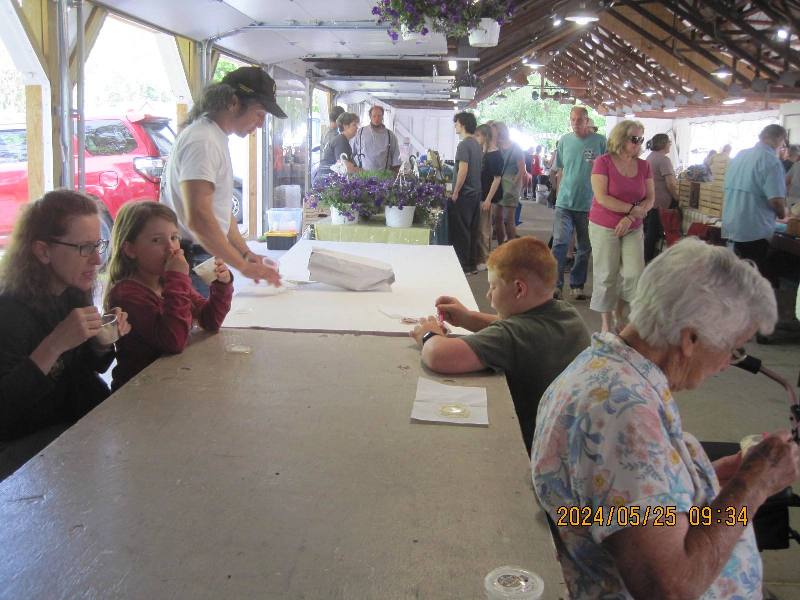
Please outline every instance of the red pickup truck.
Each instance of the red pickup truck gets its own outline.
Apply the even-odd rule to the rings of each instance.
[[[108,236],[113,219],[121,206],[126,202],[143,200],[158,201],[160,181],[165,159],[173,146],[175,135],[166,118],[130,112],[124,117],[95,117],[85,119],[85,170],[86,192],[101,199],[108,211],[104,216],[104,237]],[[26,128],[22,125],[0,125],[0,245],[4,245],[13,228],[19,210],[28,200]]]

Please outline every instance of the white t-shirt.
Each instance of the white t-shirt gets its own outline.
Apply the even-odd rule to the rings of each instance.
[[[233,174],[228,144],[228,135],[212,120],[204,116],[189,124],[179,135],[167,161],[166,178],[161,191],[161,202],[174,210],[178,217],[180,235],[185,239],[196,242],[198,236],[188,228],[188,215],[185,210],[180,188],[180,182],[191,180],[209,181],[214,185],[213,214],[223,232],[227,237],[232,217]]]

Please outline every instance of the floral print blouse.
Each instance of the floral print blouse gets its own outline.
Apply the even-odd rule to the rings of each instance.
[[[679,412],[662,370],[612,334],[594,334],[592,342],[548,388],[539,405],[532,450],[532,474],[536,495],[553,522],[564,521],[565,509],[559,507],[591,507],[593,515],[600,514],[604,519],[581,526],[557,526],[560,560],[571,599],[631,599],[611,555],[600,543],[623,526],[614,519],[608,519],[610,507],[626,507],[627,516],[638,510],[641,519],[648,510],[651,518],[664,513],[665,507],[675,507],[675,513],[688,512],[690,507],[710,504],[720,489],[712,464],[697,440],[682,430]],[[761,599],[762,566],[752,526],[748,524],[721,573],[701,599]]]

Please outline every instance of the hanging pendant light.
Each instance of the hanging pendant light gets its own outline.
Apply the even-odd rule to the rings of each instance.
[[[564,18],[569,21],[581,25],[586,25],[598,21],[599,17],[595,10],[587,9],[585,2],[582,2],[579,8],[571,11],[567,12]]]

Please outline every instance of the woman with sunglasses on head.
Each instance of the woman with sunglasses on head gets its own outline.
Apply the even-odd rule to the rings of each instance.
[[[81,194],[67,190],[55,190],[28,204],[18,219],[10,243],[0,263],[0,479],[5,478],[108,396],[108,388],[98,375],[109,367],[114,357],[114,344],[102,345],[95,337],[101,329],[102,317],[92,300],[97,274],[109,241],[101,239],[99,210],[95,201]],[[127,314],[114,308],[119,336],[128,334]]]
[[[642,227],[642,221],[655,202],[654,182],[649,163],[639,158],[644,140],[644,127],[639,121],[623,120],[614,127],[608,139],[607,153],[595,160],[591,177],[593,196],[589,217],[589,235],[592,247],[593,267],[593,290],[590,308],[602,314],[602,332],[620,329],[624,324],[625,312],[634,295],[639,277],[645,267]]]

